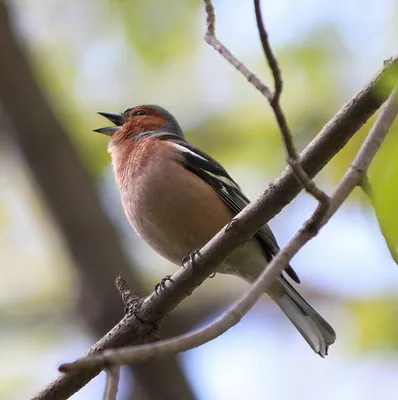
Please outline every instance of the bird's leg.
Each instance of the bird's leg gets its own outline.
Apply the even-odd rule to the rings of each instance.
[[[155,285],[155,291],[159,296],[160,289],[162,289],[169,293],[171,293],[168,291],[167,284],[166,286],[167,281],[174,282],[172,278],[171,279],[171,275],[166,275],[161,281]]]

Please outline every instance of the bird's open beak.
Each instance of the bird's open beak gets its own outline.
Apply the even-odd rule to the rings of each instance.
[[[98,112],[98,113],[106,118],[116,125],[117,126],[112,126],[96,129],[93,131],[100,133],[110,136],[112,136],[125,122],[125,120],[122,114],[118,113],[112,113]]]

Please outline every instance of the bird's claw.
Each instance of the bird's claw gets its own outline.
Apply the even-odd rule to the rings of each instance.
[[[188,262],[191,266],[192,275],[196,274],[195,273],[195,258],[196,256],[200,256],[200,253],[198,249],[196,249],[187,256],[182,259],[182,266],[186,269]]]
[[[186,267],[186,264],[190,263],[192,266],[193,268],[194,266],[195,260],[195,256],[199,256],[200,254],[198,249],[196,249],[187,256],[184,257],[181,262],[182,267]]]
[[[155,292],[159,295],[161,289],[166,290],[164,291],[168,292],[167,284],[165,284],[169,281],[170,282],[174,282],[172,278],[171,279],[171,275],[166,275],[161,281],[155,285]]]
[[[216,276],[216,272],[213,272],[213,273],[209,275],[209,277],[210,279],[215,277]]]

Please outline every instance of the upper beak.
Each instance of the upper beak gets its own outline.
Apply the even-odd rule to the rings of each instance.
[[[117,126],[112,126],[96,129],[93,131],[97,132],[108,135],[108,136],[112,136],[115,131],[119,130],[121,126],[125,123],[125,119],[121,113],[112,113],[98,112],[98,113],[106,118],[116,125]]]

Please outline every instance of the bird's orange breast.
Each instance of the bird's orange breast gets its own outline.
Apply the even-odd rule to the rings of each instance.
[[[134,156],[135,160],[129,161],[135,164],[126,169],[128,175],[120,179],[123,205],[127,216],[131,224],[139,235],[160,254],[175,264],[180,264],[182,259],[196,249],[200,248],[233,218],[232,213],[209,185],[200,178],[187,170],[175,160],[175,155],[173,150],[165,152],[162,146],[169,146],[165,141],[155,143],[142,143],[141,146],[150,145],[151,151],[147,153],[143,147],[137,148],[137,152]]]

